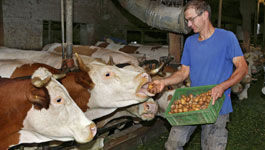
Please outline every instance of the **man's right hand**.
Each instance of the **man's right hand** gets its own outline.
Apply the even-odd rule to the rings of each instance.
[[[149,88],[149,92],[153,93],[154,94],[162,92],[165,86],[165,80],[161,79],[162,80],[155,80],[148,84],[151,84],[153,86],[150,90]]]

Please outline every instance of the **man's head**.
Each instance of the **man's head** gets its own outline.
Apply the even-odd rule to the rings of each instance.
[[[201,31],[205,24],[205,23],[210,22],[211,10],[210,5],[208,4],[203,0],[190,0],[185,6],[184,10],[185,14],[185,19],[188,26],[192,28],[195,33],[197,33]]]

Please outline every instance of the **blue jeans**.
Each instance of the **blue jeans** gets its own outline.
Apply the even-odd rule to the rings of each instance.
[[[202,130],[201,133],[201,144],[202,150],[225,150],[227,144],[228,132],[226,128],[226,125],[229,120],[229,114],[224,114],[226,115],[219,115],[216,122],[213,124],[207,124],[201,125]],[[193,126],[174,126],[171,128],[169,136],[167,141],[165,145],[166,150],[183,150],[183,146],[189,141],[190,137],[195,130],[197,126],[195,125]]]

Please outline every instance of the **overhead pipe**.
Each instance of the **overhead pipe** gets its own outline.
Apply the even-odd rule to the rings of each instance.
[[[118,0],[122,7],[124,8],[130,13],[138,18],[142,21],[150,26],[157,28],[161,30],[166,30],[172,32],[178,33],[182,33],[186,34],[190,32],[190,28],[186,25],[184,15],[184,8],[182,7],[169,7],[162,4],[160,4],[160,2],[148,0]]]

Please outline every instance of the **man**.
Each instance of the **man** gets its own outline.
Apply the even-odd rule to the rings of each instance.
[[[209,5],[204,0],[191,0],[186,4],[184,12],[187,25],[192,29],[195,34],[189,37],[185,42],[184,49],[181,60],[181,69],[164,79],[153,81],[154,86],[153,93],[158,93],[162,91],[165,86],[179,83],[190,77],[192,87],[199,86],[217,84],[211,91],[213,100],[212,106],[215,102],[224,93],[226,97],[216,123],[212,124],[206,124],[202,125],[201,144],[203,150],[223,150],[226,148],[228,132],[226,129],[226,124],[229,120],[229,113],[233,112],[230,95],[230,87],[239,82],[247,73],[247,65],[237,39],[233,33],[223,29],[215,28],[210,21],[211,9]],[[171,129],[168,140],[165,145],[166,149],[179,150],[183,149],[183,147],[188,141],[192,133],[193,133],[197,126],[173,126]],[[235,70],[233,72],[233,66],[235,66]]]

